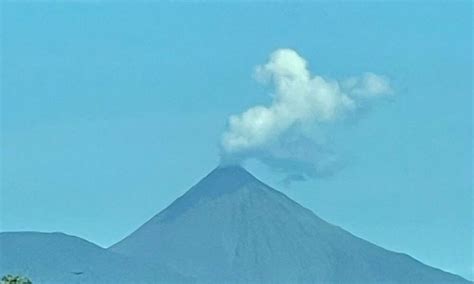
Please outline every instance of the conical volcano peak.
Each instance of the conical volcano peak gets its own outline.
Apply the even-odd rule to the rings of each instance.
[[[211,195],[234,191],[250,183],[262,183],[245,169],[239,165],[220,165],[212,171],[204,178],[200,182],[194,186],[194,191],[200,191],[200,193],[206,195],[211,194]]]
[[[217,166],[211,173],[223,172],[232,173],[238,173],[242,174],[251,175],[247,170],[240,165],[238,164],[221,164]]]
[[[253,190],[259,190],[268,187],[239,165],[220,165],[213,170],[206,176],[202,179],[187,192],[172,204],[163,212],[159,214],[160,220],[170,220],[184,213],[189,209],[197,205],[203,200],[213,200],[227,194],[234,193],[246,188],[250,188]]]
[[[231,180],[240,181],[244,181],[257,180],[254,176],[241,166],[239,165],[219,165],[219,166],[209,173],[207,177],[203,180],[210,179],[226,179],[227,181]]]
[[[165,265],[184,275],[192,277],[199,283],[382,283],[469,283],[455,276],[422,264],[407,256],[382,249],[322,220],[312,212],[281,193],[260,181],[242,167],[237,165],[221,166],[216,168],[178,199],[130,235],[110,248],[113,252],[158,265]]]

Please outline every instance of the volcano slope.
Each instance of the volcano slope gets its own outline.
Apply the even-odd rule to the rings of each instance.
[[[121,241],[108,249],[113,252],[144,261],[153,265],[166,265],[184,275],[191,276],[200,283],[465,283],[471,283],[460,277],[426,265],[407,255],[386,250],[357,237],[338,227],[326,222],[307,209],[257,179],[240,166],[230,166],[217,168],[169,206]]]

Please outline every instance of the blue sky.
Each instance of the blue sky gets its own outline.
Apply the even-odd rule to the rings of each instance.
[[[270,104],[269,90],[252,79],[254,67],[266,62],[270,53],[279,48],[292,48],[307,60],[313,73],[339,79],[369,71],[389,76],[395,94],[351,121],[332,126],[328,134],[333,147],[346,158],[344,168],[333,175],[288,185],[281,182],[284,176],[255,161],[248,162],[246,167],[258,177],[312,210],[321,217],[385,248],[407,253],[426,263],[472,279],[473,268],[472,121],[472,5],[467,2],[379,3],[193,3],[78,2],[68,3],[2,2],[2,51],[1,110],[2,124],[1,231],[25,230],[60,231],[86,238],[103,246],[109,246],[132,231],[183,193],[219,163],[219,143],[229,115],[239,113],[257,104]]]

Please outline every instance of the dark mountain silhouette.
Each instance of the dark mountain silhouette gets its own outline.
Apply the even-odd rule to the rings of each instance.
[[[107,250],[80,238],[59,233],[15,232],[0,233],[0,274],[18,274],[27,276],[35,283],[237,283],[471,283],[460,277],[426,265],[407,255],[389,251],[356,237],[340,228],[326,222],[307,209],[258,180],[241,167],[218,167],[168,207],[148,221],[132,234]]]
[[[110,251],[145,261],[154,265],[166,264],[182,274],[194,277],[198,282],[205,283],[470,283],[460,277],[426,265],[405,254],[391,252],[352,235],[346,231],[321,219],[312,212],[258,180],[240,166],[218,167],[169,206],[127,237],[111,247]]]
[[[151,266],[145,264],[114,253],[80,238],[60,233],[16,232],[2,232],[0,236],[0,274],[26,275],[34,284],[41,283],[155,283],[159,282],[176,283],[187,283],[193,279],[183,277],[177,273],[172,272],[168,269],[159,265]]]

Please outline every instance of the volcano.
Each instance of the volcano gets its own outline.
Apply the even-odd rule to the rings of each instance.
[[[165,265],[182,274],[193,278],[199,283],[419,283],[470,283],[460,277],[426,265],[405,254],[389,251],[357,237],[342,229],[323,220],[310,211],[276,190],[261,182],[240,166],[229,166],[217,168],[169,206],[121,241],[109,248],[112,252],[158,266]]]

